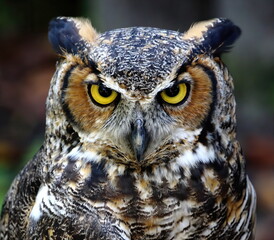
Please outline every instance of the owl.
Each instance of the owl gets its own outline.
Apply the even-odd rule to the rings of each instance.
[[[175,31],[146,27],[121,28],[98,34],[87,19],[60,17],[49,22],[49,41],[60,57],[50,87],[46,105],[46,126],[44,143],[38,152],[19,174],[11,185],[2,209],[0,239],[54,239],[165,240],[201,239],[248,240],[254,239],[254,231],[256,196],[254,189],[246,174],[245,161],[236,134],[235,103],[232,78],[220,57],[222,53],[226,52],[240,35],[240,29],[227,19],[219,18],[194,24],[189,30],[183,33]]]

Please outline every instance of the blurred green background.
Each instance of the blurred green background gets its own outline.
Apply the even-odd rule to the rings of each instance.
[[[255,186],[258,196],[258,215],[257,240],[274,240],[274,87],[274,0],[169,0],[148,1],[144,0],[65,0],[54,1],[16,0],[0,0],[0,206],[13,178],[38,149],[43,141],[45,118],[45,102],[51,78],[54,72],[56,57],[47,40],[47,30],[50,19],[57,16],[77,16],[88,17],[99,32],[121,27],[136,26],[149,26],[184,31],[194,22],[215,17],[227,17],[234,21],[244,31],[241,37],[236,43],[232,51],[224,56],[224,60],[228,66],[234,78],[238,118],[238,135],[247,159],[248,172]]]

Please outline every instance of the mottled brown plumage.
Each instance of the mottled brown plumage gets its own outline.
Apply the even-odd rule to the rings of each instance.
[[[45,141],[40,150],[15,179],[8,193],[1,214],[0,239],[117,239],[152,240],[209,239],[246,240],[254,239],[254,225],[256,196],[245,170],[245,162],[236,135],[235,104],[232,79],[219,55],[229,48],[240,34],[240,29],[227,19],[215,19],[197,24],[185,33],[159,29],[137,27],[113,30],[99,35],[86,20],[61,17],[50,22],[49,39],[54,49],[61,57],[52,80],[47,101],[47,112]]]

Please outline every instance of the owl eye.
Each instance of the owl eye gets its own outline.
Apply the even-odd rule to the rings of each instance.
[[[91,84],[89,88],[89,93],[93,101],[101,105],[107,105],[113,102],[118,97],[118,93],[115,91],[109,88],[108,88],[101,84]]]
[[[161,99],[166,103],[174,105],[181,103],[187,98],[188,92],[188,87],[186,83],[178,83],[180,84],[175,84],[175,85],[162,91],[160,94]]]

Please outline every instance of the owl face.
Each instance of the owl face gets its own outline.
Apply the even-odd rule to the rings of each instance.
[[[55,97],[56,102],[48,102],[48,114],[56,110],[64,116],[64,125],[71,125],[79,134],[81,141],[96,145],[97,148],[111,146],[123,155],[124,162],[146,163],[162,153],[167,154],[166,146],[174,148],[180,143],[182,149],[194,144],[208,126],[225,111],[220,107],[226,100],[224,96],[230,97],[232,86],[224,76],[223,65],[218,56],[240,35],[240,30],[228,20],[222,19],[216,19],[196,24],[184,34],[177,32],[152,28],[142,28],[138,27],[114,30],[99,35],[86,20],[71,18],[57,18],[50,23],[49,39],[57,53],[62,56],[60,71],[55,72],[58,76],[52,86],[50,95]],[[223,85],[227,86],[226,90],[217,93],[216,89],[223,89]],[[51,128],[65,127],[54,123]],[[223,70],[218,74],[214,73],[216,69]]]

